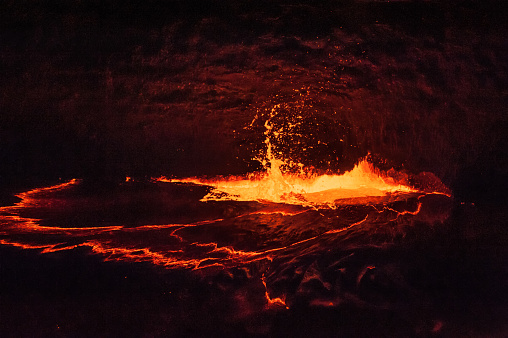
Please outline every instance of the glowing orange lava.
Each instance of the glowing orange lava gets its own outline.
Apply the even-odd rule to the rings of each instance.
[[[325,206],[334,207],[337,200],[367,197],[381,197],[396,193],[413,193],[419,191],[409,186],[398,182],[392,178],[383,176],[365,159],[359,162],[352,170],[339,175],[314,175],[309,177],[302,175],[281,173],[279,160],[273,159],[269,170],[264,174],[257,174],[245,179],[234,177],[224,179],[208,180],[196,178],[192,178],[177,180],[169,180],[161,177],[157,180],[164,181],[199,184],[213,187],[212,191],[204,197],[201,201],[222,201],[226,200],[243,201],[263,201],[308,206]]]
[[[233,176],[224,178],[210,179],[195,178],[173,179],[162,177],[154,180],[162,182],[172,182],[189,183],[209,186],[213,188],[207,195],[203,197],[202,201],[255,201],[281,203],[315,207],[336,207],[337,201],[371,197],[383,197],[394,194],[418,193],[417,189],[411,187],[405,182],[396,180],[392,177],[384,175],[365,159],[361,159],[352,170],[342,173],[320,175],[310,172],[305,165],[294,160],[285,158],[285,155],[274,150],[274,142],[284,138],[294,141],[292,129],[301,122],[288,122],[276,129],[272,121],[279,113],[280,105],[276,105],[271,110],[267,119],[264,123],[265,146],[266,150],[262,158],[254,157],[266,169],[262,172],[253,173],[245,177],[239,177]],[[297,173],[286,168],[297,168]],[[298,115],[295,120],[302,117]]]
[[[268,292],[268,290],[265,277],[263,275],[261,279],[263,286],[264,284],[265,292],[265,297],[267,302],[266,306],[269,308],[273,308],[284,307],[284,308],[289,309],[289,308],[286,304],[285,300],[283,298],[285,297],[279,297],[271,298]]]

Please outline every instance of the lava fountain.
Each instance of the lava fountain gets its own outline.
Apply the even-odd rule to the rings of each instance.
[[[386,173],[376,169],[366,158],[360,159],[352,169],[343,173],[327,174],[318,174],[300,162],[289,158],[280,150],[277,154],[274,150],[274,140],[279,143],[281,139],[288,138],[289,142],[294,141],[294,128],[302,122],[291,123],[291,116],[288,122],[276,128],[271,121],[279,113],[280,104],[272,108],[268,117],[264,123],[265,147],[265,156],[253,158],[263,166],[264,171],[249,174],[245,177],[234,176],[208,179],[198,178],[170,179],[166,177],[161,177],[155,180],[160,182],[189,183],[208,186],[213,188],[207,195],[203,197],[201,201],[252,201],[282,203],[305,206],[324,207],[335,208],[338,204],[349,203],[363,203],[367,202],[366,198],[378,199],[384,197],[388,200],[422,192],[409,184],[409,175],[393,171]],[[451,197],[450,191],[440,183],[433,192]],[[260,117],[257,114],[251,125]]]

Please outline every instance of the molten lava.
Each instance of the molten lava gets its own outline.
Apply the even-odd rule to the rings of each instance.
[[[282,173],[280,167],[281,161],[277,159],[270,159],[271,165],[265,174],[256,174],[246,178],[231,177],[223,179],[207,180],[198,178],[177,180],[168,180],[172,182],[191,183],[212,186],[213,190],[202,199],[202,201],[219,201],[223,200],[244,201],[263,201],[292,204],[306,206],[327,206],[334,207],[339,200],[369,197],[383,197],[391,194],[410,193],[415,193],[417,190],[380,173],[365,159],[361,160],[352,170],[340,175],[314,175],[310,176]],[[159,181],[169,181],[160,177]]]
[[[302,117],[299,112],[291,112],[283,111],[288,115],[284,119],[284,123],[276,128],[272,120],[280,114],[281,105],[275,105],[264,123],[265,147],[264,157],[254,158],[265,168],[264,172],[251,174],[246,177],[239,177],[233,176],[224,178],[210,179],[195,178],[173,179],[162,177],[155,180],[162,182],[187,183],[209,186],[213,188],[201,201],[258,201],[318,207],[335,207],[342,199],[354,204],[354,199],[361,203],[366,202],[362,198],[370,197],[375,198],[404,194],[417,193],[418,189],[409,186],[406,181],[384,175],[365,159],[361,159],[352,170],[339,174],[329,174],[319,175],[314,173],[303,164],[287,157],[283,152],[274,150],[274,144],[283,143],[297,143],[302,136],[300,130],[298,135],[295,131],[299,125]],[[256,115],[251,125],[260,117]],[[297,174],[291,168],[297,168]]]

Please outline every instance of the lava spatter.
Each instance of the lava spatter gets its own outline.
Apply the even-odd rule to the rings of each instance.
[[[210,179],[195,178],[173,179],[162,177],[154,180],[161,182],[188,183],[213,187],[211,191],[203,197],[201,201],[256,201],[320,207],[335,207],[339,204],[370,203],[373,199],[386,200],[404,198],[422,192],[408,183],[408,174],[399,173],[391,176],[378,170],[365,158],[359,160],[351,170],[341,173],[319,174],[296,160],[293,156],[289,157],[280,151],[275,151],[275,144],[295,142],[302,137],[298,128],[300,115],[291,110],[289,118],[285,118],[283,125],[276,124],[272,121],[280,114],[280,105],[276,105],[271,110],[264,123],[264,156],[253,158],[260,163],[265,171],[248,174],[244,177],[233,176]],[[446,189],[434,191],[434,193],[449,195]],[[261,117],[257,115],[251,124]],[[293,147],[302,147],[297,142]]]

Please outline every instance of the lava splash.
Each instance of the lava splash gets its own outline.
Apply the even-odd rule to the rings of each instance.
[[[359,160],[351,170],[341,173],[318,173],[309,166],[301,162],[302,153],[314,146],[300,144],[308,131],[308,126],[302,126],[304,101],[295,107],[282,107],[280,103],[267,111],[263,125],[265,138],[263,144],[264,148],[260,150],[261,155],[252,159],[258,161],[264,170],[260,172],[251,173],[243,177],[233,176],[208,179],[196,178],[173,179],[165,177],[154,179],[159,182],[188,183],[212,187],[213,188],[201,201],[251,201],[279,203],[321,208],[323,207],[334,208],[339,204],[371,203],[373,198],[379,202],[382,198],[391,199],[406,198],[423,190],[410,185],[410,175],[393,170],[386,172],[379,171],[367,160],[368,156]],[[451,196],[450,191],[435,177],[440,184],[434,186],[434,192]],[[288,147],[301,148],[296,159],[293,151],[288,151]],[[263,118],[263,114],[258,113],[250,125]],[[319,138],[315,144],[325,144]],[[430,192],[428,188],[424,192]]]
[[[266,173],[253,175],[247,178],[231,177],[223,179],[168,179],[164,177],[157,179],[162,182],[174,182],[189,183],[212,186],[213,190],[203,197],[202,201],[219,201],[223,200],[244,201],[263,201],[308,206],[334,207],[345,200],[349,200],[348,203],[354,203],[353,200],[365,202],[365,198],[385,197],[391,195],[417,193],[418,190],[391,177],[383,176],[365,159],[361,160],[352,170],[340,175],[313,175],[309,177],[303,177],[299,175],[281,173],[279,160],[272,159],[270,168]]]

